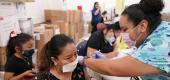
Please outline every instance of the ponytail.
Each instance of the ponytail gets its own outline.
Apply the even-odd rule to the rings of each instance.
[[[19,47],[20,47],[25,43],[30,40],[33,39],[32,36],[28,35],[29,34],[22,33],[18,34],[13,31],[10,33],[10,36],[9,41],[8,41],[6,50],[7,54],[6,57],[7,55],[7,61],[15,52],[16,54],[16,49],[14,48]]]

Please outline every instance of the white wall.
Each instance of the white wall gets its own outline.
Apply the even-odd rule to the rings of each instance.
[[[99,2],[100,5],[102,9],[110,8],[111,7],[115,6],[115,0],[66,0],[67,5],[67,9],[71,9],[76,10],[78,5],[82,5],[83,9],[83,11],[88,12],[91,10],[92,10],[93,6],[96,1]]]
[[[94,2],[97,2],[95,1],[99,2],[102,8],[102,10],[109,9],[113,8],[115,5],[115,1],[117,0],[64,0],[67,2],[63,3],[63,0],[35,0],[35,2],[27,3],[26,4],[27,13],[33,18],[34,22],[35,23],[39,23],[44,22],[44,10],[47,9],[67,9],[76,10],[78,5],[82,5],[83,9],[84,12],[88,13],[92,10]],[[165,10],[164,8],[163,12],[170,12],[170,0],[164,0],[165,2]],[[136,3],[137,3],[141,0],[125,0],[125,4],[128,5]]]
[[[29,17],[30,15],[31,19],[32,17],[33,19],[34,24],[44,22],[44,10],[47,9],[62,9],[63,6],[62,1],[63,0],[35,0],[35,2],[32,2],[26,3],[26,11]]]
[[[164,0],[165,5],[165,9],[162,11],[165,13],[170,13],[170,0]]]

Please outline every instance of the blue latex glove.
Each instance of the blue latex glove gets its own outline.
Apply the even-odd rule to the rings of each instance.
[[[97,59],[105,58],[105,55],[99,51],[95,51],[93,57]]]
[[[84,57],[82,56],[78,56],[78,63],[83,65],[83,61]]]

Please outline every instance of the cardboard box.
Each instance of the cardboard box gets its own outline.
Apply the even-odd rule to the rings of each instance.
[[[78,32],[80,36],[80,38],[83,37],[84,33],[84,23],[79,23],[78,26]]]
[[[45,10],[45,20],[48,22],[53,22],[51,23],[60,22],[68,22],[69,20],[68,14],[69,15],[66,11],[60,10]]]
[[[92,29],[92,27],[91,22],[88,22],[88,32],[91,33]]]
[[[4,47],[0,47],[0,66],[4,66],[6,62],[6,48]]]
[[[42,33],[45,31],[45,25],[44,24],[42,25],[41,23],[41,25],[33,28],[33,32]]]
[[[51,29],[45,29],[44,33],[36,33],[37,36],[35,37],[37,37],[35,42],[35,46],[37,50],[38,48],[38,51],[42,49],[47,42],[53,37],[53,30]]]
[[[83,13],[80,11],[73,10],[70,10],[66,12],[70,15],[68,15],[69,17],[69,22],[72,23],[78,23],[83,21]]]
[[[70,32],[70,28],[69,23],[62,22],[58,22],[54,24],[57,25],[58,25],[60,29],[60,34],[64,34],[68,36],[69,36]]]
[[[60,10],[45,10],[45,18],[46,22],[52,22],[50,23],[54,24],[58,22],[65,22],[76,23],[83,22],[83,13],[81,11],[71,10],[66,11]]]
[[[53,31],[53,35],[60,34],[60,29],[59,25],[51,24],[47,24],[45,27],[45,29],[52,29]]]
[[[75,23],[70,23],[70,35],[74,40],[74,36],[76,32],[77,34],[77,24]]]
[[[75,11],[74,16],[74,23],[84,22],[83,21],[83,13],[80,11]]]
[[[6,47],[0,47],[0,55],[6,55]]]
[[[163,13],[162,16],[162,20],[165,21],[170,22],[170,13]]]

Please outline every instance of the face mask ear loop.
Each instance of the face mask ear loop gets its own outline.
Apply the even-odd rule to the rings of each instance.
[[[136,40],[135,39],[135,44],[136,46],[138,41],[139,41],[142,35],[142,32],[140,32]],[[139,46],[137,46],[137,47],[138,47]]]

